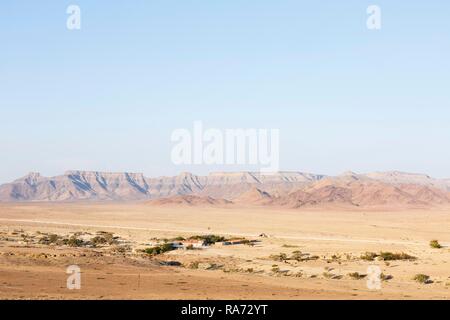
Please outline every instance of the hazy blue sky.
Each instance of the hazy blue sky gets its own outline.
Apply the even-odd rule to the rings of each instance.
[[[148,175],[170,175],[185,170],[201,173],[232,168],[200,167],[176,167],[170,163],[171,133],[175,128],[191,128],[194,120],[202,120],[207,127],[228,128],[281,128],[281,169],[336,174],[349,169],[360,172],[379,170],[398,170],[428,173],[437,177],[450,177],[450,2],[441,0],[392,1],[336,0],[321,1],[281,0],[182,0],[100,1],[84,0],[62,1],[2,0],[0,6],[0,182],[6,182],[32,171],[54,176],[70,169],[143,172]],[[366,28],[366,7],[375,3],[382,8],[382,31],[371,31]],[[82,29],[77,31],[66,30],[66,9],[69,4],[78,4],[82,11]]]

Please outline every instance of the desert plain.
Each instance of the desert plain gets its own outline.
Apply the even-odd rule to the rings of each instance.
[[[412,209],[385,209],[313,208],[292,209],[269,207],[217,207],[180,205],[156,206],[145,203],[2,203],[0,207],[0,299],[450,299],[450,208]],[[215,244],[191,250],[179,249],[155,255],[143,251],[157,241],[165,241],[206,235],[218,235],[228,238],[239,238],[249,240],[245,243],[232,245]],[[106,234],[113,234],[115,241],[92,246],[59,244],[47,241],[51,236],[60,239],[76,236],[82,239],[91,239]],[[66,284],[68,276],[65,269],[72,265],[80,266],[81,273],[81,290],[69,290]],[[382,273],[378,287],[370,284],[372,277],[370,266],[379,267]],[[438,240],[441,248],[430,247],[431,240]],[[414,279],[419,274],[427,276],[426,281]],[[406,254],[407,259],[391,257],[402,253]]]

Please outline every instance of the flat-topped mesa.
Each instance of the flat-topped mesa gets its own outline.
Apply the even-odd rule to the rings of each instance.
[[[148,191],[149,186],[143,173],[113,172],[83,171],[68,171],[64,174],[78,187],[84,190],[88,190],[91,189],[95,194],[99,194],[104,197],[108,197],[119,200],[125,197],[140,198],[144,198]]]
[[[212,198],[230,201],[285,205],[296,207],[307,205],[342,203],[360,205],[372,205],[397,203],[424,205],[428,203],[446,204],[450,202],[450,181],[434,179],[426,175],[395,172],[360,174],[349,172],[335,177],[301,172],[279,172],[272,175],[258,172],[217,172],[204,176],[195,175],[189,172],[184,172],[176,176],[155,178],[147,178],[141,173],[113,172],[70,170],[63,175],[52,177],[44,177],[37,173],[31,173],[13,182],[0,186],[0,201],[104,201],[108,200],[123,201],[134,201],[165,198],[177,196],[195,196],[205,199]]]
[[[144,177],[143,173],[122,172],[110,172],[94,171],[74,170],[69,170],[64,173],[64,175],[69,176],[101,176],[116,177],[127,176],[140,177]]]
[[[228,184],[249,183],[260,183],[257,174],[250,172],[215,172],[217,173],[212,173],[207,176],[208,185]]]
[[[387,172],[374,172],[366,174],[367,177],[374,179],[392,183],[414,183],[427,184],[431,183],[436,180],[428,175],[424,174],[413,173],[409,173],[398,171],[389,171]]]
[[[235,183],[249,183],[253,184],[272,183],[290,183],[316,181],[323,179],[326,176],[322,175],[299,172],[281,172],[273,173],[249,172],[217,172],[209,174],[208,178],[208,182],[213,183],[228,183],[226,184]]]

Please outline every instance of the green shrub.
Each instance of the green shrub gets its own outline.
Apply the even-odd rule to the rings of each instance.
[[[438,240],[433,240],[431,241],[430,242],[430,247],[433,248],[437,249],[441,249],[443,247],[439,244]]]
[[[366,252],[365,254],[361,255],[361,259],[363,260],[372,261],[379,257],[380,258],[384,261],[409,260],[416,260],[417,258],[415,257],[402,252],[403,253],[382,252],[378,254],[373,252]]]
[[[227,241],[227,239],[221,236],[215,235],[200,235],[196,236],[193,236],[188,239],[193,240],[204,240],[207,245],[211,245],[217,243],[215,242],[220,242]]]
[[[166,252],[172,251],[175,249],[171,243],[165,243],[161,245],[144,249],[144,252],[149,255],[157,255],[162,254]]]
[[[161,253],[161,248],[158,246],[154,247],[152,247],[144,249],[144,252],[149,255],[157,255]]]
[[[114,234],[109,232],[101,231],[96,233],[99,234],[93,238],[92,238],[90,242],[94,245],[98,245],[107,244],[111,245],[119,243],[117,241],[117,237],[114,237]]]
[[[274,267],[270,270],[274,273],[279,273],[280,272],[280,268],[277,266],[278,267]]]
[[[291,260],[302,261],[303,257],[303,253],[300,251],[294,251],[289,259]]]
[[[381,252],[380,252],[380,254],[379,256],[385,261],[405,260],[416,260],[416,257],[412,256],[402,252],[402,253]]]
[[[175,249],[172,244],[168,243],[166,243],[162,245],[161,248],[161,253],[163,253],[174,250]]]
[[[69,246],[74,247],[80,247],[84,245],[84,244],[83,240],[79,239],[74,235],[68,239],[66,244]]]
[[[254,246],[254,242],[251,241],[247,239],[244,239],[240,242],[242,242],[242,244],[250,246]]]
[[[106,244],[107,242],[107,241],[104,237],[100,236],[97,236],[93,238],[92,237],[91,242],[92,244],[97,245]]]

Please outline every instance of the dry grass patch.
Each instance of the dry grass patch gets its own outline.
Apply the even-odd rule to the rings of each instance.
[[[428,284],[432,283],[430,276],[423,274],[416,274],[413,279],[414,280],[419,283],[424,284]]]
[[[360,280],[365,278],[368,276],[365,274],[361,274],[357,272],[352,272],[354,273],[349,273],[348,276],[353,279],[356,280]]]

